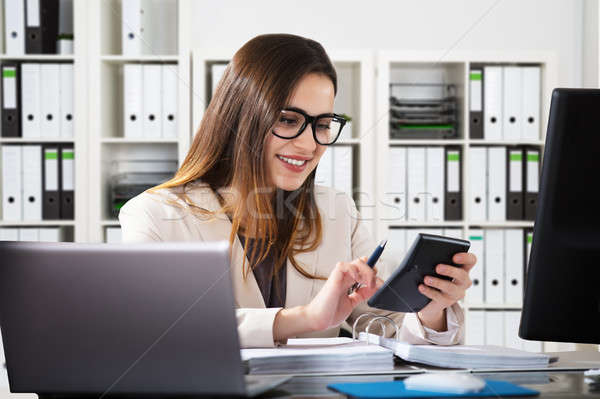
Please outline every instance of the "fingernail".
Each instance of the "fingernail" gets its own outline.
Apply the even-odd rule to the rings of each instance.
[[[446,270],[446,268],[444,266],[440,265],[437,267],[437,271],[438,273],[445,272]]]
[[[425,291],[425,287],[423,285],[419,285],[419,289],[421,292]]]
[[[428,277],[425,278],[425,283],[430,284],[432,283],[432,278]]]

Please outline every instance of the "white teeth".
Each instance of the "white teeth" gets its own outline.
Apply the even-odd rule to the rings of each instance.
[[[279,159],[280,159],[290,164],[297,166],[301,166],[305,164],[306,162],[306,160],[297,160],[289,158],[279,155],[277,155]]]

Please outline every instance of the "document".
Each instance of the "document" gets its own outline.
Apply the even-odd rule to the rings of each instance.
[[[470,154],[469,169],[469,180],[470,188],[469,192],[470,206],[470,220],[475,221],[483,221],[487,220],[487,207],[488,203],[487,192],[487,147],[471,147],[468,149]]]
[[[408,221],[414,221],[421,222],[426,220],[425,205],[425,200],[426,184],[425,180],[426,174],[426,151],[425,147],[408,147],[407,151],[408,199]]]
[[[445,202],[444,193],[445,189],[444,184],[444,147],[426,147],[426,159],[427,163],[426,168],[426,221],[444,221],[444,208]]]
[[[4,14],[5,51],[6,55],[13,56],[17,56],[25,54],[25,0],[8,0],[4,2]]]
[[[23,188],[22,175],[22,153],[21,146],[11,145],[5,145],[1,147],[2,149],[2,196],[3,200],[2,213],[2,219],[6,221],[18,221],[23,219],[23,209],[22,192]]]
[[[489,199],[488,204],[488,220],[493,221],[506,221],[506,173],[506,149],[503,147],[490,147],[488,150],[488,192]]]
[[[23,63],[21,66],[21,104],[22,114],[21,118],[22,126],[22,138],[41,138],[41,87],[40,64],[30,63]]]
[[[488,304],[504,304],[504,254],[505,250],[503,229],[489,229],[485,231],[484,247],[485,267],[484,273],[485,279],[485,302]]]
[[[503,114],[502,110],[503,104],[503,91],[502,67],[498,66],[484,66],[484,73],[484,138],[487,140],[502,140],[503,135],[502,131],[503,127]]]
[[[38,221],[42,220],[42,147],[39,145],[26,145],[22,147],[22,156],[23,200],[23,220]]]
[[[137,139],[142,138],[142,134],[143,130],[142,125],[143,111],[142,68],[142,64],[124,64],[123,68],[124,80],[124,138]],[[123,4],[131,2],[129,0],[125,0]]]
[[[41,88],[41,133],[41,138],[56,138],[60,137],[60,76],[59,64],[40,64]]]

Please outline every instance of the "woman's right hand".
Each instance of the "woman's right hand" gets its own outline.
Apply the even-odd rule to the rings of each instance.
[[[350,314],[355,307],[372,296],[381,284],[381,280],[376,277],[377,270],[368,266],[366,262],[367,258],[363,257],[350,262],[338,262],[321,289],[308,305],[287,309],[282,309],[276,317],[274,327],[274,340],[283,340],[302,333],[324,330],[341,324]],[[361,283],[360,288],[348,295],[348,291],[356,282]]]

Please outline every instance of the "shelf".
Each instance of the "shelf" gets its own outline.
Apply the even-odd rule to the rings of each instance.
[[[120,223],[119,221],[115,219],[116,220],[102,220],[100,223],[101,226],[108,227],[120,227]]]
[[[358,138],[353,138],[349,139],[339,140],[334,143],[334,145],[355,145],[360,144],[361,140]]]
[[[134,62],[179,62],[180,56],[178,55],[146,55],[134,56],[112,55],[104,55],[99,58],[105,62],[117,63]]]
[[[75,55],[49,54],[34,54],[14,55],[10,55],[2,54],[0,56],[0,60],[30,61],[75,61]]]
[[[20,137],[18,138],[14,138],[2,137],[0,139],[0,143],[73,143],[75,139],[55,138],[24,138]]]
[[[469,145],[530,145],[541,146],[545,145],[545,141],[541,140],[535,140],[531,141],[523,140],[496,140],[474,139],[469,139],[468,142]]]
[[[146,139],[138,139],[118,137],[111,138],[102,138],[101,142],[105,144],[178,144],[178,139],[174,138],[170,138],[164,139],[166,138]]]
[[[423,140],[401,139],[389,139],[389,146],[410,145],[439,145],[437,146],[444,145],[463,145],[466,141],[462,139],[427,139]]]
[[[465,222],[459,221],[438,221],[428,222],[406,221],[398,221],[400,222],[389,223],[389,228],[418,227],[428,228],[435,227],[457,227],[462,228]]]
[[[75,222],[72,220],[44,220],[40,221],[0,221],[0,227],[25,227],[46,226],[74,226]]]
[[[468,223],[468,227],[483,227],[487,228],[494,227],[516,227],[531,228],[535,225],[533,221],[499,221],[495,222],[489,221],[474,222],[472,221]]]

